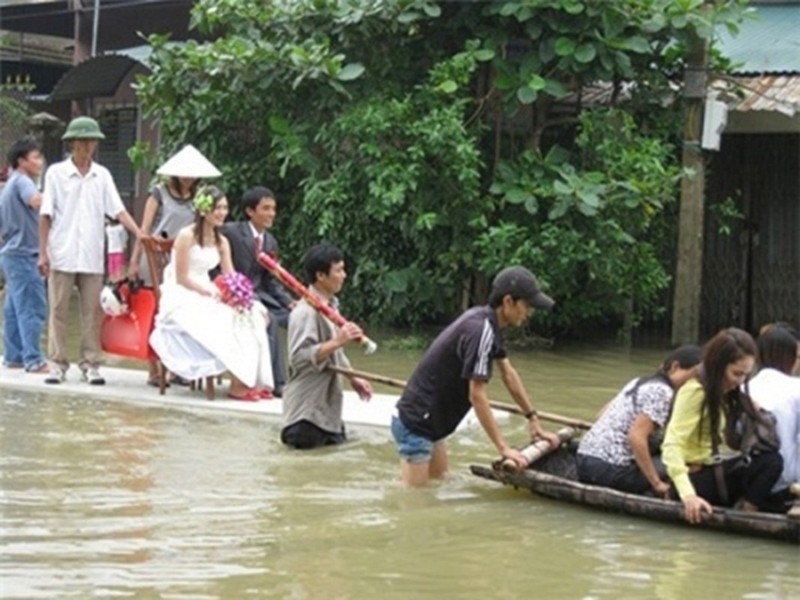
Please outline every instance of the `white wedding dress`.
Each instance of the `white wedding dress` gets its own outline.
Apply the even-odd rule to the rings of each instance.
[[[273,388],[270,353],[266,330],[266,311],[260,302],[255,301],[251,310],[243,313],[211,297],[204,296],[177,283],[175,269],[175,254],[174,249],[170,261],[165,269],[155,327],[150,337],[150,344],[169,371],[187,379],[196,379],[229,371],[247,386]],[[194,244],[189,252],[189,278],[195,283],[211,291],[217,289],[207,273],[221,262],[217,246],[204,247]]]

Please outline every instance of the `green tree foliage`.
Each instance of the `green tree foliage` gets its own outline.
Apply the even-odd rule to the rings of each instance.
[[[616,319],[631,300],[638,314],[657,305],[658,294],[669,282],[663,259],[672,244],[663,214],[675,197],[678,172],[673,144],[676,105],[670,85],[681,78],[681,41],[690,28],[708,36],[717,20],[733,26],[742,8],[739,2],[720,2],[707,11],[699,0],[616,0],[612,2],[529,0],[454,3],[422,0],[199,0],[192,11],[192,26],[208,41],[174,44],[164,37],[152,37],[154,71],[138,85],[145,108],[162,122],[165,155],[187,141],[200,146],[224,172],[222,185],[234,200],[247,186],[263,182],[277,189],[282,209],[279,231],[289,267],[296,268],[304,246],[326,237],[347,251],[351,276],[346,298],[350,314],[394,325],[411,325],[450,317],[458,308],[482,298],[488,277],[504,265],[517,261],[538,271],[560,303],[551,323],[561,329],[577,329],[582,323]]]
[[[489,224],[478,241],[481,268],[492,273],[508,261],[529,265],[558,293],[562,308],[553,315],[553,322],[562,329],[623,314],[626,301],[632,300],[639,313],[655,309],[659,291],[669,283],[666,267],[660,262],[658,242],[662,240],[666,224],[662,218],[664,207],[674,201],[674,188],[679,172],[674,159],[674,149],[662,140],[638,133],[632,115],[617,109],[595,109],[581,114],[575,154],[554,145],[544,157],[536,151],[526,151],[512,161],[501,161],[491,190],[505,205],[502,218],[495,224]]]

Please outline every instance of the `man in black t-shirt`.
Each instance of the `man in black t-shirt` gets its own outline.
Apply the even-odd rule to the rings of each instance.
[[[431,478],[440,478],[447,470],[447,455],[444,440],[454,430],[470,408],[474,409],[480,423],[502,456],[513,460],[523,467],[527,464],[523,456],[505,442],[490,409],[486,388],[492,374],[492,361],[496,361],[502,379],[511,396],[529,418],[531,435],[548,439],[554,448],[559,444],[557,436],[541,429],[519,375],[507,357],[503,342],[502,329],[521,326],[535,309],[551,309],[555,302],[540,290],[535,276],[524,267],[509,267],[499,273],[493,283],[488,305],[473,307],[465,312],[433,341],[412,375],[396,407],[396,414],[392,419],[392,430],[401,460],[401,473],[405,485],[415,487],[426,486]]]

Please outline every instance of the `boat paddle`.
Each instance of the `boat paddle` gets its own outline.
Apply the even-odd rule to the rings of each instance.
[[[406,385],[405,381],[378,374],[335,366],[330,366],[329,369],[346,376],[361,378],[392,387],[403,389]],[[535,411],[540,419],[549,421],[581,429],[587,430],[593,426],[591,422],[547,412],[539,411]],[[492,409],[519,415],[524,417],[525,413],[517,406],[510,404],[490,400],[489,403]]]

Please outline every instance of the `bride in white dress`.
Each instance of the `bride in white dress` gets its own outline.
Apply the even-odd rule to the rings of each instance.
[[[273,383],[269,346],[266,333],[268,314],[260,302],[254,302],[252,309],[243,313],[220,301],[220,292],[207,273],[219,264],[223,275],[233,271],[230,247],[227,239],[218,232],[228,213],[228,202],[222,192],[212,186],[196,196],[197,217],[194,224],[180,230],[175,239],[170,262],[164,272],[156,324],[150,338],[150,344],[169,371],[190,380],[219,374],[226,371],[231,372],[230,398],[251,401],[271,398]]]

